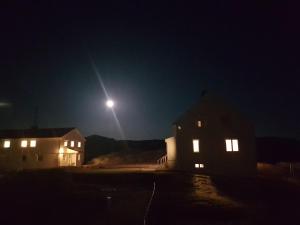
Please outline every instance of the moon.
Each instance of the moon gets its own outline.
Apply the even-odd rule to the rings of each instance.
[[[106,106],[109,108],[113,108],[114,106],[114,101],[112,100],[107,100],[106,102]]]

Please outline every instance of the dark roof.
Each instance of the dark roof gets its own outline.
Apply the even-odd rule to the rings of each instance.
[[[197,115],[200,107],[204,104],[208,102],[212,103],[211,104],[224,106],[230,109],[234,109],[235,112],[239,112],[235,107],[230,104],[227,100],[220,96],[213,94],[209,93],[208,95],[207,91],[203,91],[200,99],[193,105],[176,119],[172,124],[175,125],[180,124],[185,118],[190,116]]]
[[[32,129],[12,130],[0,130],[0,138],[46,138],[62,137],[63,136],[75,128],[45,128],[39,129],[41,128],[30,128]]]

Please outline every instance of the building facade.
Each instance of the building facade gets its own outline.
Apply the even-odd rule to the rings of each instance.
[[[84,157],[84,149],[85,139],[76,128],[49,128],[45,129],[33,128],[34,129],[20,130],[0,130],[0,170],[15,170],[32,169],[53,168],[69,166],[79,166],[83,163]]]
[[[165,139],[167,146],[167,160],[166,167],[170,169],[186,171],[190,171],[207,174],[226,175],[255,175],[256,169],[255,130],[253,124],[240,113],[222,99],[215,96],[203,95],[199,103],[194,106],[173,123],[173,136],[169,138]]]

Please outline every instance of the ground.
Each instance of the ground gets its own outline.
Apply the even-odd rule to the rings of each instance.
[[[82,169],[63,169],[36,171],[29,171],[7,174],[0,179],[0,190],[2,194],[0,207],[1,211],[0,224],[8,225],[13,224],[39,225],[66,224],[103,224],[142,225],[146,218],[146,224],[152,225],[167,224],[177,225],[236,224],[294,224],[300,221],[299,209],[300,195],[300,186],[297,180],[291,179],[282,179],[261,175],[254,178],[236,178],[214,177],[185,173],[172,173],[135,169],[96,169],[84,168]],[[148,213],[146,213],[153,192],[154,182],[155,186],[154,195]]]

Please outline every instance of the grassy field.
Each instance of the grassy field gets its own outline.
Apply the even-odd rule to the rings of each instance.
[[[153,190],[153,181],[156,185],[156,190],[147,219],[147,224],[151,225],[166,224],[178,225],[211,224],[295,224],[300,221],[299,209],[300,197],[300,188],[299,183],[293,180],[281,179],[265,176],[259,176],[255,178],[235,178],[213,177],[184,173],[173,173],[133,170],[108,170],[81,169],[77,170],[55,170],[31,171],[9,174],[0,179],[1,201],[1,211],[0,224],[22,224],[26,225],[61,224],[100,224],[104,225],[122,224],[127,225],[143,224],[144,215]]]

